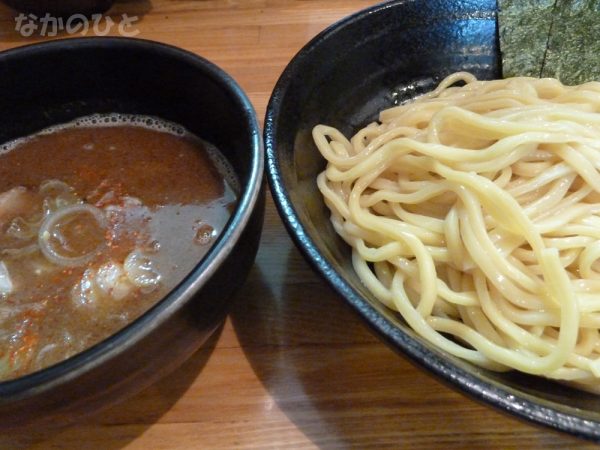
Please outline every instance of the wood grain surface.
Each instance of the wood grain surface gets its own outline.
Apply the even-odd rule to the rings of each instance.
[[[248,282],[236,298],[235,306],[221,330],[183,367],[136,396],[75,425],[52,430],[37,429],[0,436],[0,448],[85,449],[322,448],[511,449],[593,448],[587,442],[517,421],[470,400],[444,386],[402,359],[373,337],[360,321],[309,267],[290,240],[269,197],[261,248]],[[116,24],[124,14],[138,17],[133,26],[140,37],[173,44],[206,57],[230,73],[248,93],[262,122],[272,87],[288,61],[314,35],[337,20],[376,2],[364,0],[120,0],[109,13]],[[55,37],[23,36],[15,30],[16,13],[0,5],[0,50]],[[68,37],[64,31],[55,38]],[[110,34],[119,35],[115,26]]]

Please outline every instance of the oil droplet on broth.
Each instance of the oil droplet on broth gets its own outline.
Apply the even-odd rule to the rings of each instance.
[[[202,246],[207,245],[211,243],[216,234],[216,230],[210,225],[206,223],[200,222],[196,226],[196,230],[194,240],[195,243]]]

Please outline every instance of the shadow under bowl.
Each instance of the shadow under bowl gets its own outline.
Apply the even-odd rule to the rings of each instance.
[[[264,216],[263,147],[259,126],[251,103],[233,79],[207,60],[177,48],[149,41],[119,38],[83,38],[51,42],[23,47],[0,53],[0,142],[4,142],[93,113],[120,113],[153,116],[182,125],[192,133],[215,145],[230,162],[239,179],[241,188],[237,205],[224,229],[206,255],[180,284],[150,310],[124,329],[93,347],[54,366],[17,379],[0,383],[0,429],[35,424],[64,424],[96,411],[137,392],[178,366],[200,347],[223,320],[228,310],[232,293],[243,283],[256,255]],[[40,158],[52,158],[40,149]]]
[[[441,79],[453,72],[470,71],[481,79],[501,78],[501,64],[497,36],[496,2],[491,0],[472,2],[448,0],[444,1],[391,1],[357,13],[329,27],[310,42],[292,59],[277,83],[268,106],[264,130],[269,185],[281,217],[297,246],[316,270],[364,320],[377,335],[399,353],[436,376],[442,381],[477,400],[522,419],[591,440],[600,441],[600,397],[566,387],[546,380],[517,373],[495,373],[475,366],[442,352],[413,332],[397,314],[387,309],[363,286],[352,267],[350,248],[336,234],[329,220],[329,213],[317,188],[316,177],[325,167],[325,162],[312,141],[311,131],[316,124],[325,124],[338,128],[348,137],[377,118],[379,111],[433,89]]]

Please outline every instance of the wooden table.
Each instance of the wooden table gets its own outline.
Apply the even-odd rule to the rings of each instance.
[[[269,198],[261,248],[248,281],[221,331],[179,370],[138,395],[79,424],[59,430],[44,430],[0,436],[0,448],[171,449],[226,448],[354,448],[377,447],[430,449],[589,448],[588,443],[519,422],[459,395],[410,365],[373,337],[358,319],[311,269],[293,246]],[[116,24],[124,13],[139,18],[133,25],[140,37],[171,43],[207,57],[234,76],[249,95],[262,122],[270,92],[287,62],[309,39],[334,21],[376,2],[367,0],[131,0],[118,2],[110,13]],[[26,38],[15,30],[15,13],[0,5],[0,50],[42,40],[38,33]],[[111,34],[119,35],[115,26]]]

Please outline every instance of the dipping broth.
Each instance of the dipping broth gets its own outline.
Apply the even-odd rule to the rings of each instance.
[[[54,364],[88,348],[119,330],[142,314],[163,297],[189,273],[208,250],[229,219],[239,188],[232,169],[218,150],[178,126],[154,118],[113,114],[89,116],[6,144],[0,149],[0,380],[12,379]]]

